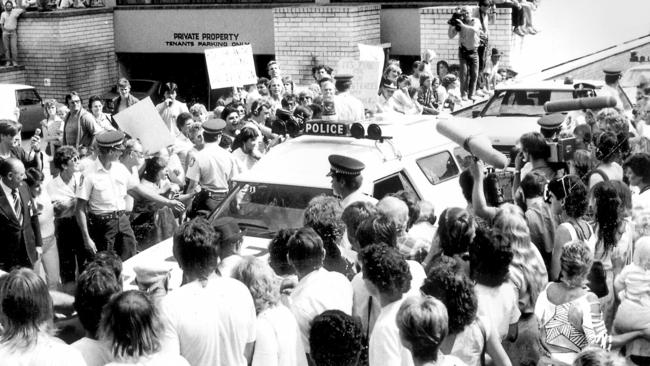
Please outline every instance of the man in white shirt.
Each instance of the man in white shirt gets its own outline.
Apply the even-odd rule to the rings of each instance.
[[[309,334],[311,321],[325,310],[339,310],[351,315],[352,307],[352,286],[345,276],[337,272],[330,272],[322,267],[325,254],[322,240],[312,228],[300,228],[291,238],[288,243],[288,261],[295,269],[299,279],[298,283],[291,294],[289,300],[289,306],[295,316],[301,332],[301,336],[306,353],[309,354]]]
[[[373,297],[378,298],[381,306],[381,310],[369,339],[369,366],[377,366],[390,365],[413,366],[412,353],[402,345],[396,321],[396,315],[405,297],[404,295],[410,288],[411,276],[409,266],[401,254],[396,250],[384,244],[373,244],[361,250],[360,257],[364,280]]]
[[[168,82],[161,87],[164,94],[165,100],[157,105],[156,104],[156,109],[162,118],[170,132],[170,134],[174,139],[179,133],[176,123],[176,119],[182,112],[189,113],[187,105],[177,100],[177,92],[178,86],[172,82]]]
[[[349,92],[352,84],[353,75],[335,75],[335,86],[338,93],[334,97],[335,108],[336,108],[338,120],[349,122],[360,121],[365,118],[365,109],[363,103]]]
[[[254,303],[248,288],[239,281],[216,274],[219,250],[215,242],[215,232],[209,223],[200,217],[182,225],[177,231],[174,237],[173,252],[184,274],[185,284],[162,299],[160,305],[162,321],[165,329],[161,342],[161,349],[171,353],[182,355],[193,366],[213,365],[218,366],[246,366],[251,363],[256,331],[256,315]]]

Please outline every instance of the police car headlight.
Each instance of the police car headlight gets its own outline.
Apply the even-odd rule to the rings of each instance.
[[[380,140],[382,137],[382,131],[380,127],[376,124],[370,124],[368,127],[368,138],[374,140]]]
[[[362,124],[358,123],[353,123],[350,127],[350,135],[355,138],[360,139],[365,137],[365,130]]]

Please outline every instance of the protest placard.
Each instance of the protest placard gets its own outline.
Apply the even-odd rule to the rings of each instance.
[[[215,89],[238,86],[249,84],[255,84],[257,81],[252,49],[251,45],[241,45],[243,46],[225,47],[204,50],[211,89]]]
[[[381,62],[382,68],[385,62],[385,58],[384,49],[380,46],[376,45],[372,45],[358,44],[359,52],[359,60],[366,61],[377,61]]]
[[[352,84],[350,91],[351,94],[359,99],[363,102],[365,108],[374,110],[377,99],[378,91],[382,73],[383,61],[376,60],[372,61],[346,59],[342,59],[337,63],[336,70],[337,74],[348,74],[353,75]]]
[[[120,128],[131,136],[140,140],[145,152],[150,153],[156,152],[173,144],[174,139],[168,128],[149,97],[148,97],[116,114],[113,117]]]

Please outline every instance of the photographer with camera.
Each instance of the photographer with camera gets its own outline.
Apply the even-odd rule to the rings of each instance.
[[[468,6],[464,6],[455,10],[451,18],[448,22],[449,26],[448,35],[450,39],[454,38],[458,33],[459,37],[459,50],[460,72],[461,92],[463,100],[473,100],[478,78],[479,62],[478,47],[480,46],[481,24],[478,20],[470,16],[470,10]]]
[[[161,89],[164,95],[164,101],[156,105],[156,109],[161,116],[166,125],[170,131],[171,135],[175,137],[181,134],[176,125],[176,119],[182,112],[189,113],[187,105],[177,100],[177,92],[178,86],[173,82],[166,82]]]
[[[519,187],[521,178],[532,172],[538,172],[544,176],[549,181],[556,177],[555,169],[551,168],[548,161],[551,154],[550,149],[543,135],[539,132],[530,132],[521,136],[520,141],[521,149],[517,155],[515,161],[515,174],[513,184],[513,194],[516,198],[516,193]]]

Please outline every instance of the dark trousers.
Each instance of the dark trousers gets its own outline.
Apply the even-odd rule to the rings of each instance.
[[[479,58],[477,50],[469,50],[462,46],[459,49],[460,73],[460,78],[461,94],[463,95],[467,94],[467,98],[471,98],[474,94],[476,88],[478,76]]]
[[[10,272],[14,268],[18,267],[22,267],[33,268],[33,264],[31,262],[27,253],[26,247],[23,234],[19,240],[20,245],[15,246],[11,245],[9,249],[4,248],[0,244],[0,250],[4,251],[0,255],[0,269],[6,272]],[[5,244],[1,239],[2,244]]]
[[[477,83],[479,88],[485,88],[487,80],[483,77],[483,73],[485,66],[486,59],[488,53],[489,43],[482,43],[477,49],[479,60],[478,75],[479,75]]]
[[[72,217],[58,218],[54,220],[55,226],[55,234],[57,241],[57,246],[59,255],[61,279],[63,283],[76,281],[76,273],[81,273],[84,269],[88,261],[92,260],[92,254],[88,251],[84,245],[81,231],[74,216]]]
[[[136,254],[137,243],[130,222],[129,217],[126,213],[113,217],[107,217],[98,216],[88,213],[88,225],[89,233],[97,248],[97,251],[112,251],[117,253],[123,261],[131,257]]]
[[[218,206],[223,200],[227,196],[227,192],[219,193],[203,190],[195,196],[193,200],[191,209],[188,213],[188,217],[191,219],[197,217],[202,217],[207,218]]]

